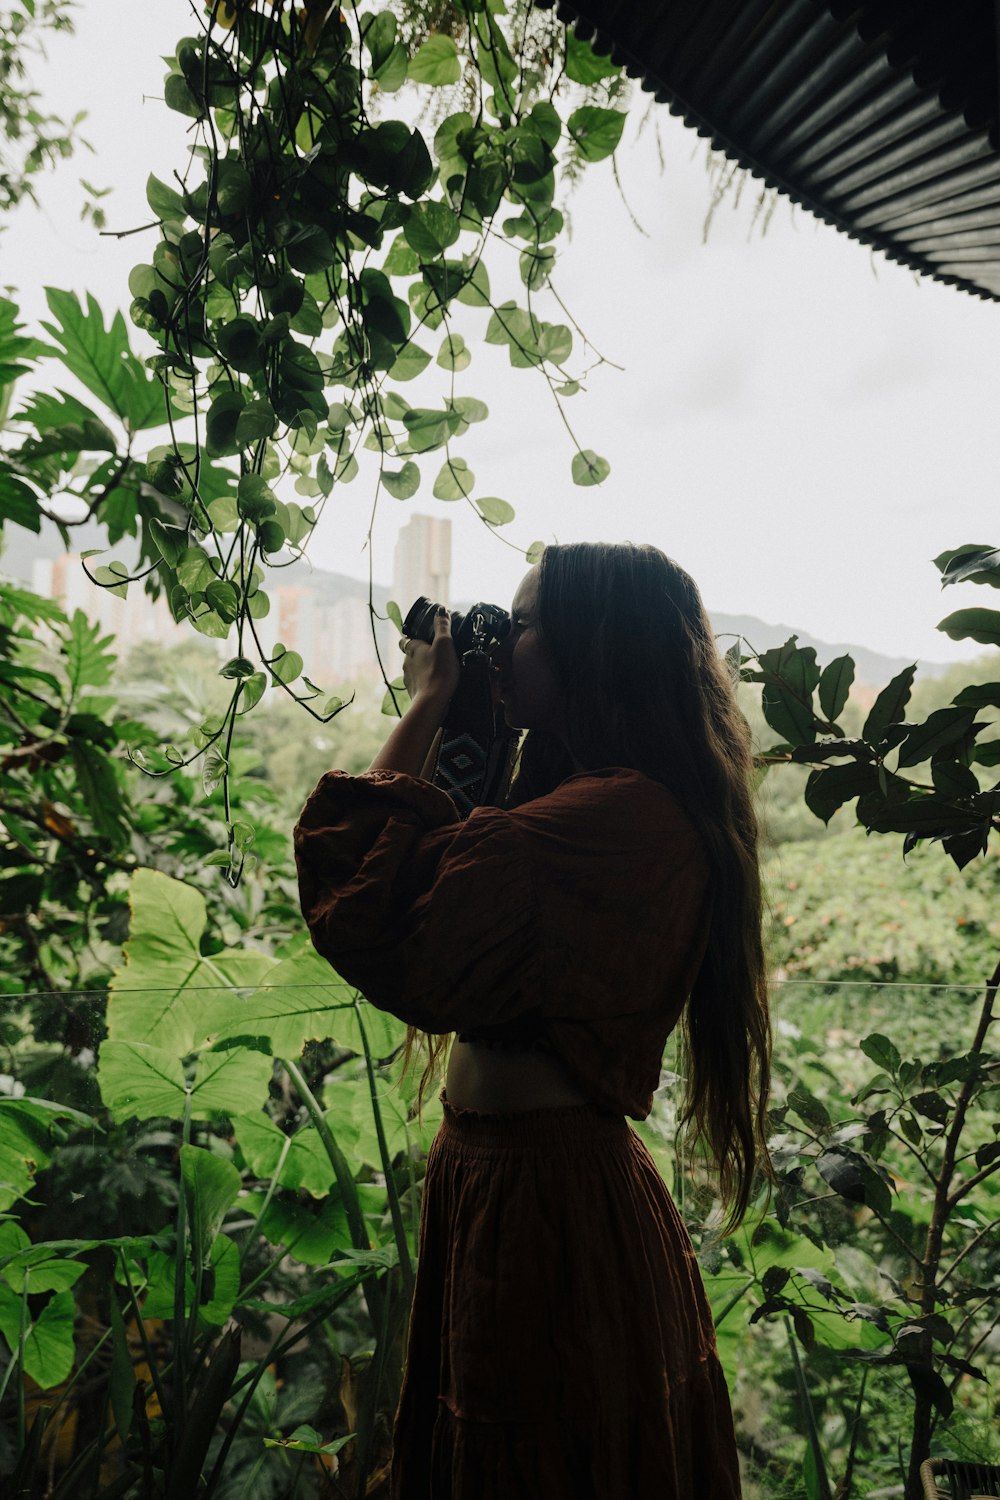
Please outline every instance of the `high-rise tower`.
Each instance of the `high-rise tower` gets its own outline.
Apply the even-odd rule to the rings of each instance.
[[[400,530],[395,547],[393,579],[393,596],[404,616],[416,598],[423,595],[435,602],[449,604],[451,557],[451,518],[417,514],[412,516]]]

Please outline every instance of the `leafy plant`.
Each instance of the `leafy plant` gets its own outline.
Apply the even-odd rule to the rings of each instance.
[[[132,353],[120,314],[107,326],[94,300],[50,290],[47,349],[17,336],[18,369],[43,356],[57,359],[97,402],[95,406],[63,393],[35,395],[11,418],[26,435],[0,464],[0,518],[36,529],[44,516],[66,528],[92,517],[107,527],[109,548],[135,536],[139,555],[85,564],[94,581],[120,595],[138,583],[167,595],[174,617],[211,639],[233,640],[227,703],[200,726],[187,753],[144,747],[141,764],[154,776],[203,758],[223,799],[231,883],[238,884],[247,854],[230,793],[237,722],[270,691],[285,695],[323,723],[345,706],[305,675],[309,664],[266,633],[268,571],[304,551],[327,500],[355,478],[365,449],[377,455],[374,504],[413,497],[430,463],[434,498],[468,505],[490,531],[511,523],[513,506],[481,490],[457,443],[489,411],[459,380],[472,358],[463,320],[478,308],[486,339],[541,380],[571,438],[571,477],[581,486],[602,483],[609,463],[573,438],[563,405],[583,381],[572,369],[574,328],[542,316],[565,218],[556,204],[558,181],[614,154],[624,126],[621,73],[549,14],[519,3],[508,17],[477,0],[428,11],[298,11],[282,1],[191,7],[197,29],[177,47],[165,84],[165,104],[192,120],[192,155],[174,183],[149,179],[147,197],[159,239],[130,279],[132,319],[159,347],[144,363]],[[386,100],[405,85],[424,92],[438,123],[431,143],[404,118],[387,118]],[[514,298],[493,294],[488,266],[512,252],[522,291]],[[432,363],[436,394],[418,402],[409,387]],[[168,439],[141,454],[141,435],[166,424]],[[79,502],[77,515],[52,504],[56,493]]]
[[[52,1394],[49,1407],[58,1408],[103,1349],[110,1349],[102,1417],[60,1473],[57,1496],[216,1494],[244,1420],[253,1420],[260,1383],[309,1336],[343,1328],[356,1348],[336,1371],[352,1428],[324,1439],[301,1422],[258,1433],[256,1460],[286,1470],[291,1453],[337,1459],[343,1494],[360,1492],[382,1462],[398,1389],[400,1342],[411,1289],[416,1220],[415,1152],[428,1144],[435,1112],[415,1120],[406,1094],[387,1084],[405,1029],[342,986],[310,949],[279,959],[244,949],[201,953],[207,911],[199,892],[153,871],[138,870],[130,882],[131,926],[123,964],[113,978],[97,1074],[106,1130],[165,1134],[176,1161],[176,1211],[154,1235],[33,1240],[12,1220],[0,1232],[0,1328],[12,1354],[2,1381],[16,1396],[15,1445],[24,1482],[39,1457],[50,1412],[40,1405],[28,1428],[24,1375]],[[30,1100],[1,1101],[10,1204],[25,1196],[46,1160],[45,1135],[66,1119],[93,1128],[79,1112]],[[103,1329],[89,1354],[75,1358],[73,1286],[99,1265],[113,1270],[98,1298]],[[253,1363],[240,1367],[240,1332],[267,1329],[267,1347]]]
[[[45,33],[73,31],[73,6],[56,0],[17,0],[0,12],[0,136],[5,144],[0,155],[0,217],[7,214],[25,200],[35,200],[33,179],[38,172],[71,154],[75,143],[75,130],[84,117],[78,114],[69,124],[57,116],[43,113],[29,77],[31,56],[41,54]]]
[[[58,1066],[44,1044],[61,1043],[74,1058],[97,1046],[103,1025],[103,991],[128,926],[127,875],[145,863],[155,863],[173,876],[195,872],[217,852],[221,829],[201,781],[184,772],[158,784],[155,796],[131,760],[158,738],[149,716],[160,727],[190,729],[179,702],[162,682],[140,698],[123,683],[111,641],[79,611],[68,617],[56,604],[0,582],[0,927],[2,1040],[11,1046],[21,1034],[22,996],[31,993],[29,1034],[43,1048],[34,1063],[22,1054],[19,1066],[33,1088],[48,1091],[44,1067]],[[237,892],[213,882],[208,891],[212,920],[207,945],[261,932],[272,945],[298,926],[287,819],[276,827],[277,791],[258,776],[248,776],[242,839],[264,862]],[[234,741],[234,755],[251,770],[254,763],[242,737]],[[83,1088],[84,1073],[71,1067],[76,1089]]]
[[[914,849],[903,863],[889,841],[869,839],[861,828],[846,826],[847,811],[833,819],[833,831],[826,839],[782,844],[767,861],[765,871],[769,901],[768,957],[776,978],[800,980],[869,980],[885,984],[971,985],[991,967],[1000,942],[998,904],[999,860],[992,854],[960,871],[927,844]]]
[[[915,1291],[906,1297],[907,1320],[893,1331],[892,1360],[905,1366],[913,1389],[913,1416],[906,1489],[909,1500],[920,1496],[919,1469],[938,1423],[951,1415],[955,1375],[981,1374],[970,1360],[988,1334],[980,1332],[974,1314],[964,1313],[955,1327],[944,1312],[964,1307],[977,1290],[951,1278],[990,1230],[964,1220],[963,1207],[971,1189],[1000,1172],[1000,1147],[994,1139],[970,1137],[970,1119],[977,1105],[995,1106],[993,1071],[1000,1057],[989,1048],[1000,970],[997,963],[985,985],[980,1011],[966,1050],[937,1063],[905,1058],[891,1038],[877,1033],[861,1045],[883,1070],[855,1097],[857,1105],[877,1097],[880,1103],[857,1122],[867,1153],[846,1144],[853,1136],[827,1138],[831,1120],[804,1112],[822,1152],[816,1166],[833,1191],[855,1199],[889,1222],[889,1180],[880,1174],[876,1158],[891,1136],[902,1142],[933,1189],[928,1219],[916,1243],[905,1244],[914,1266]],[[847,705],[855,668],[847,656],[820,670],[814,652],[792,640],[739,665],[747,680],[762,683],[762,714],[781,740],[761,756],[763,766],[786,763],[810,765],[805,802],[825,822],[844,804],[854,802],[858,821],[869,833],[902,833],[904,856],[922,841],[938,842],[960,871],[986,850],[991,833],[999,827],[1000,787],[989,773],[999,761],[991,711],[1000,705],[1000,682],[964,686],[952,702],[915,723],[906,718],[916,667],[904,669],[878,694],[857,736],[848,739],[839,720]],[[966,580],[1000,587],[1000,553],[986,546],[965,546],[936,559],[944,585]],[[950,614],[939,627],[952,637],[1000,646],[1000,612],[973,608]],[[976,1330],[964,1355],[955,1351],[972,1328]],[[952,1239],[960,1225],[970,1231],[964,1245]]]

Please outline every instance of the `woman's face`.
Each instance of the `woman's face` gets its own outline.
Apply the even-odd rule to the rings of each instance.
[[[538,622],[539,568],[533,567],[525,576],[515,594],[511,607],[512,627],[510,634],[497,654],[496,663],[500,672],[501,696],[508,724],[515,729],[540,729],[560,734],[562,717],[562,695],[540,637]]]

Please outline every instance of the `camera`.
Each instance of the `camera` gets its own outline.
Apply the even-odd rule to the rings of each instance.
[[[451,633],[461,665],[459,683],[442,724],[431,781],[451,797],[460,818],[466,818],[479,805],[503,805],[514,768],[519,734],[507,725],[499,694],[499,676],[490,657],[511,631],[511,616],[499,606],[481,602],[451,616]],[[430,643],[434,640],[436,604],[421,595],[410,608],[403,623],[403,635]]]
[[[479,601],[464,612],[455,611],[451,617],[451,632],[460,660],[469,652],[489,653],[502,643],[511,630],[511,617],[502,607]],[[412,604],[403,622],[402,633],[406,637],[432,643],[434,636],[434,620],[438,604],[422,596]]]

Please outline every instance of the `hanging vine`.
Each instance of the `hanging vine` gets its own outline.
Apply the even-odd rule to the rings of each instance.
[[[131,321],[159,346],[143,363],[132,354],[120,315],[107,330],[96,304],[50,293],[58,355],[109,410],[100,414],[72,398],[34,397],[16,417],[31,429],[0,475],[0,514],[36,529],[41,516],[68,524],[48,497],[60,491],[82,502],[81,516],[105,522],[111,546],[128,534],[140,537],[139,564],[90,556],[84,563],[92,580],[122,596],[134,585],[165,592],[174,619],[234,647],[221,673],[233,686],[223,715],[205,722],[190,746],[143,752],[143,769],[160,776],[201,757],[207,790],[221,788],[229,845],[218,857],[236,883],[253,840],[253,827],[236,815],[229,754],[236,724],[271,689],[287,694],[322,722],[347,706],[307,677],[302,657],[268,635],[268,578],[305,552],[328,500],[357,478],[364,449],[378,455],[364,503],[372,521],[384,496],[406,502],[426,484],[437,501],[464,503],[494,534],[515,519],[509,500],[482,492],[460,445],[465,432],[490,414],[460,379],[472,359],[468,319],[479,313],[482,337],[540,380],[567,433],[573,481],[598,485],[609,472],[608,461],[579,443],[565,408],[601,356],[586,349],[550,284],[565,220],[556,197],[587,165],[613,155],[623,133],[627,84],[616,67],[566,30],[553,14],[522,1],[506,13],[491,0],[419,5],[407,0],[379,11],[277,0],[192,0],[193,29],[169,61],[164,103],[191,121],[189,158],[171,183],[148,179],[150,222],[151,252],[129,277]],[[515,254],[523,295],[496,300],[489,269]],[[448,374],[446,395],[422,405],[408,392],[432,362]],[[163,426],[165,439],[139,457],[137,436]]]

